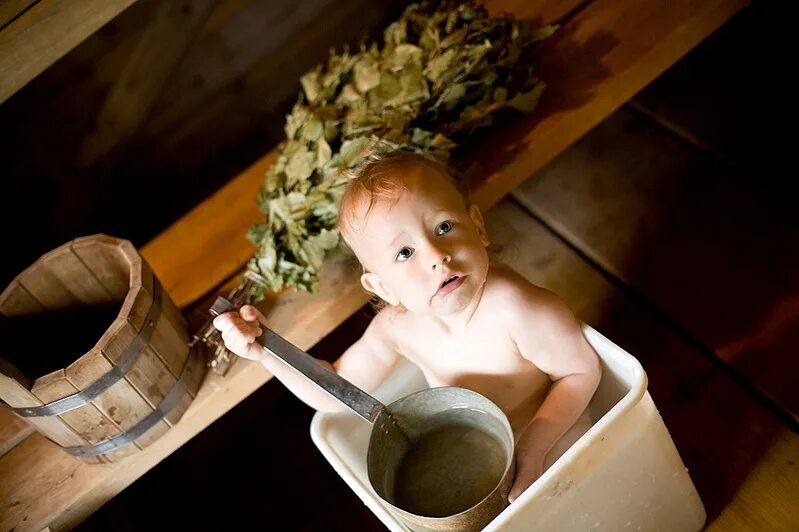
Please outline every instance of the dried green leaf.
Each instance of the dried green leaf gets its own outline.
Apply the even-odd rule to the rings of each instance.
[[[340,149],[341,162],[344,167],[350,168],[356,165],[362,157],[362,155],[368,145],[368,141],[367,137],[358,137],[344,141]]]
[[[327,197],[323,200],[319,201],[314,204],[312,214],[319,219],[326,221],[331,221],[331,223],[335,223],[338,215],[338,202]]]
[[[282,173],[282,169],[275,168],[279,165],[276,164],[267,173],[265,183],[265,191],[267,196],[275,192],[281,185],[284,177]],[[264,203],[259,198],[258,204],[261,205]]]
[[[303,252],[314,271],[321,269],[326,252],[334,248],[338,245],[339,236],[337,230],[330,230],[324,229],[317,235],[311,236],[306,240],[300,243]]]
[[[293,220],[301,220],[310,208],[308,200],[305,194],[297,192],[291,192],[285,198],[286,208],[289,215]]]
[[[312,115],[303,125],[301,129],[301,137],[307,141],[315,141],[323,135],[324,129],[323,123],[319,119]]]
[[[507,99],[507,95],[508,91],[505,87],[497,87],[494,91],[493,97],[495,102],[500,105],[505,103]]]
[[[455,56],[455,50],[451,49],[441,54],[434,57],[428,62],[423,73],[430,81],[435,82],[440,79],[449,68],[452,61]]]
[[[381,117],[377,114],[371,112],[367,101],[358,102],[351,106],[346,115],[342,131],[345,136],[349,137],[368,133],[378,128],[382,125]],[[374,95],[375,91],[370,94]]]
[[[328,143],[333,141],[338,138],[340,130],[339,126],[337,121],[326,121],[324,129],[324,138]]]
[[[434,25],[428,25],[423,31],[420,37],[419,44],[425,51],[430,51],[438,49],[440,46],[440,42],[438,30]]]
[[[324,138],[319,138],[317,142],[316,168],[323,168],[326,163],[331,159],[332,155],[332,150],[331,148]]]
[[[401,85],[397,77],[389,71],[382,71],[379,84],[375,92],[370,95],[370,105],[381,103],[385,104],[385,102],[393,98],[397,97],[402,89]]]
[[[283,159],[282,164],[288,164],[289,160],[293,157],[295,153],[305,147],[305,143],[295,140],[289,140],[283,145],[283,149],[278,159]]]
[[[452,33],[456,23],[457,23],[459,14],[457,10],[451,10],[447,15],[445,27],[445,33]]]
[[[362,96],[355,88],[352,83],[347,83],[337,97],[335,101],[336,105],[343,106],[347,106],[357,102],[362,99]]]
[[[260,223],[252,226],[248,231],[246,236],[248,240],[254,244],[257,244],[264,240],[267,235],[269,229],[268,224],[264,223]]]
[[[380,84],[380,73],[377,62],[371,56],[368,55],[355,64],[353,76],[355,87],[360,94],[364,94]]]
[[[465,95],[468,85],[465,83],[456,83],[448,86],[441,94],[433,107],[437,107],[442,106],[445,110],[449,110],[455,108]]]
[[[400,70],[409,65],[420,65],[422,58],[422,49],[412,44],[404,43],[395,47],[391,54],[385,58],[383,68],[393,72]]]
[[[449,35],[444,39],[440,43],[439,47],[443,50],[449,48],[455,44],[463,41],[466,36],[468,31],[468,27],[464,27]],[[449,30],[446,32],[449,33]]]
[[[315,103],[321,90],[319,79],[319,66],[316,69],[309,72],[302,76],[300,80],[306,99],[311,103]]]
[[[401,18],[400,20],[392,23],[384,30],[384,41],[385,45],[384,52],[389,53],[397,46],[407,41],[407,30],[406,21]]]
[[[538,28],[532,31],[530,37],[530,42],[536,42],[550,37],[559,29],[560,25],[549,25],[542,27]]]
[[[545,84],[542,82],[538,82],[532,90],[522,93],[518,93],[507,102],[509,106],[523,112],[530,112],[535,108],[545,88]]]
[[[315,167],[315,155],[309,152],[308,148],[303,143],[293,154],[286,165],[285,172],[287,183],[287,188],[289,188],[298,182],[306,179],[310,177]]]
[[[306,120],[310,114],[309,110],[305,107],[299,104],[295,104],[290,115],[286,115],[286,124],[284,128],[286,135],[288,139],[294,139],[296,133]]]

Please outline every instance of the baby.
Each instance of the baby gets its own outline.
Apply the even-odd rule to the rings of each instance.
[[[343,377],[369,393],[379,386],[401,355],[420,367],[430,386],[459,386],[479,392],[497,404],[507,415],[516,436],[517,473],[508,499],[512,502],[563,452],[562,436],[580,419],[601,378],[599,359],[582,334],[580,325],[566,305],[554,294],[534,285],[513,272],[489,265],[488,239],[480,209],[467,203],[441,165],[405,151],[371,157],[355,171],[341,202],[339,222],[341,233],[363,266],[362,286],[385,303],[365,332],[331,367]],[[229,349],[241,357],[258,360],[304,402],[320,411],[338,411],[346,408],[253,342],[267,322],[253,306],[243,306],[238,313],[230,312],[218,316],[214,322]]]

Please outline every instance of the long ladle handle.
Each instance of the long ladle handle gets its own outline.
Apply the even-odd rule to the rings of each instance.
[[[280,359],[325,391],[371,423],[374,422],[381,410],[385,408],[383,404],[333,371],[320,363],[316,359],[283,338],[271,330],[264,328],[263,334],[255,340],[267,351]]]

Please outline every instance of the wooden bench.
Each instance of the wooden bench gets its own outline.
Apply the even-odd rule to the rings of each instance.
[[[67,0],[8,0],[0,3],[0,73],[0,99],[1,103],[117,15],[136,1],[134,0],[89,0],[78,2]]]
[[[474,191],[472,198],[482,209],[487,209],[614,111],[748,3],[744,0],[675,1],[613,0],[521,1],[487,1],[492,11],[509,10],[519,17],[534,18],[542,23],[562,22],[562,28],[543,47],[539,71],[550,87],[536,112],[498,131],[474,153],[467,175]],[[210,375],[179,425],[147,449],[119,463],[93,467],[73,459],[37,433],[30,434],[0,457],[0,530],[40,530],[49,525],[54,531],[75,525],[267,381],[271,376],[259,366],[240,361],[225,378]],[[262,219],[253,199],[275,155],[272,151],[140,250],[181,309],[207,300],[233,284],[253,250],[243,236],[250,225]],[[307,349],[332,330],[367,301],[352,271],[342,264],[330,262],[324,267],[320,292],[314,295],[286,292],[261,304],[273,327],[292,342]]]

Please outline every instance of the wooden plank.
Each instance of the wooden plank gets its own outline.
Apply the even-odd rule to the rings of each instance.
[[[761,61],[764,55],[783,47],[789,33],[769,26],[775,21],[789,20],[788,4],[777,2],[755,2],[748,8],[671,69],[635,96],[630,103],[638,110],[643,112],[684,139],[737,168],[768,175],[772,169],[779,171],[781,159],[774,150],[773,137],[761,133],[770,128],[775,113],[773,109],[759,109],[748,104],[752,101],[770,102],[770,87],[758,81],[772,73],[768,61]],[[746,70],[747,76],[739,75]]]
[[[598,0],[583,9],[551,38],[543,42],[539,51],[541,59],[537,71],[549,86],[537,110],[513,126],[491,134],[474,154],[466,176],[475,191],[471,198],[480,206],[492,205],[609,115],[747,4],[747,0],[680,1]]]
[[[193,169],[202,173],[208,165],[202,158],[186,161],[185,152],[194,152],[206,143],[207,131],[214,129],[216,145],[241,152],[246,161],[253,160],[252,147],[254,142],[266,146],[274,146],[284,139],[282,127],[286,111],[296,98],[299,87],[297,80],[308,68],[324,60],[331,45],[339,48],[345,42],[357,47],[360,34],[376,34],[390,21],[387,17],[388,4],[376,9],[366,0],[347,0],[335,4],[336,8],[319,14],[307,25],[295,33],[280,47],[280,51],[261,56],[243,76],[236,77],[210,94],[204,94],[204,104],[187,115],[174,114],[168,98],[161,100],[154,111],[158,116],[144,127],[141,133],[158,157],[164,159],[183,159],[182,171],[191,173]],[[230,119],[220,128],[216,117],[224,114]],[[262,126],[253,138],[253,116]],[[202,84],[192,93],[203,92]],[[340,28],[347,28],[347,35],[342,35]],[[233,35],[236,30],[232,28],[225,32]],[[239,44],[237,40],[230,38],[231,44]],[[240,53],[241,57],[249,57],[249,53]],[[192,82],[194,78],[189,77],[184,81]],[[176,102],[175,109],[180,108],[180,102]]]
[[[0,457],[11,449],[31,434],[35,430],[32,426],[14,414],[4,406],[0,404]]]
[[[168,78],[216,3],[211,0],[184,0],[180,2],[163,2],[157,7],[124,68],[111,88],[99,114],[95,128],[86,138],[78,154],[79,163],[88,167],[134,134],[146,117]]]
[[[146,346],[124,378],[147,403],[150,409],[155,409],[173,387],[177,379],[169,370],[163,361],[150,346]],[[112,331],[116,341],[106,343],[103,347],[103,354],[112,362],[117,363],[121,357],[125,348],[137,335],[138,331],[132,327],[130,323],[124,320],[115,324]]]
[[[79,256],[73,252],[70,244],[52,251],[42,256],[41,262],[50,273],[54,276],[82,302],[93,305],[106,303],[110,304],[114,302],[113,298],[100,282],[81,260]]]
[[[9,451],[0,461],[0,478],[12,480],[16,475],[10,474],[16,470],[41,473],[48,478],[70,479],[71,483],[84,482],[109,466],[91,466],[65,454],[58,446],[54,445],[38,433],[34,433],[22,444]],[[53,493],[54,497],[50,499],[47,493],[39,491],[36,482],[23,482],[14,484],[5,481],[0,484],[0,499],[4,509],[0,513],[3,517],[2,530],[18,529],[23,524],[25,530],[38,530],[48,525],[42,521],[32,521],[29,512],[30,508],[39,504],[46,500],[46,504],[62,508],[69,514],[68,503],[64,502],[65,497],[57,490]],[[16,515],[5,521],[9,508],[25,508]]]
[[[795,433],[782,432],[775,440],[746,478],[744,482],[717,519],[710,523],[706,530],[710,532],[746,531],[759,530],[799,530],[799,518],[795,501],[799,492],[799,479],[795,473],[798,455],[796,437]]]
[[[59,417],[79,434],[85,438],[90,444],[94,444],[114,436],[120,433],[119,427],[91,403],[85,405],[63,413]],[[30,391],[45,404],[71,395],[79,391],[68,379],[63,368],[37,379]]]
[[[82,300],[54,274],[48,266],[41,262],[37,262],[16,276],[20,286],[29,294],[46,310],[58,310],[79,305]]]
[[[245,238],[246,230],[252,225],[259,222],[263,218],[254,200],[255,194],[263,181],[266,170],[274,163],[277,153],[273,151],[262,158],[143,247],[140,251],[176,304],[182,308],[202,297],[211,288],[237,272],[253,254],[253,247]]]
[[[152,119],[147,123],[145,134],[150,138],[160,138],[165,132],[178,130],[199,111],[205,112],[205,107],[212,107],[210,100],[219,99],[219,92],[235,84],[248,70],[266,67],[258,61],[273,60],[285,55],[297,61],[291,50],[285,50],[286,45],[300,33],[297,28],[304,28],[316,17],[336,15],[348,5],[344,2],[336,2],[334,8],[332,0],[312,0],[296,5],[285,2],[249,2],[241,6],[235,14],[230,13],[221,20],[212,31],[204,31],[178,67],[170,84],[174,88],[160,97]],[[263,99],[270,96],[274,86],[279,83],[300,86],[294,77],[272,78],[268,91],[264,86],[259,87]],[[362,9],[365,4],[360,0],[355,0]]]
[[[794,418],[799,419],[799,392],[795,380],[799,367],[795,349],[799,336],[799,250],[785,243],[799,241],[799,216],[794,203],[774,197],[770,183],[753,179],[740,180],[726,165],[715,163],[631,110],[614,115],[521,187],[514,195],[534,212],[607,270],[641,293],[720,358],[735,369]]]
[[[0,31],[0,102],[4,101],[39,74],[135,1],[136,0],[87,0],[79,2],[68,0],[40,0],[34,5]]]
[[[38,0],[3,0],[0,4],[0,29],[22,13]]]
[[[114,384],[92,401],[93,405],[107,418],[115,423],[119,428],[121,432],[127,431],[153,411],[154,407],[144,399],[144,394],[138,391],[127,378],[123,378]],[[102,351],[93,349],[65,369],[65,374],[68,380],[78,389],[84,389],[114,368]],[[115,453],[112,457],[126,456],[147,445],[162,435],[170,426],[164,422],[159,422],[136,440],[123,454]],[[162,368],[156,368],[148,370],[153,372]]]
[[[0,314],[5,317],[31,314],[41,312],[44,308],[40,302],[24,288],[18,280],[14,279],[6,288],[0,296]]]
[[[533,282],[557,292],[582,319],[638,358],[648,375],[650,392],[703,500],[708,513],[708,522],[713,530],[799,530],[799,507],[795,503],[799,488],[799,436],[788,428],[768,409],[727,375],[712,364],[655,315],[618,289],[549,231],[516,206],[503,202],[488,214],[488,227],[492,240],[506,247],[499,257]]]
[[[87,237],[82,237],[74,240],[71,247],[82,263],[86,265],[108,293],[112,296],[114,301],[124,301],[129,289],[129,274],[126,273],[131,267],[117,251],[117,239],[104,235],[94,235]]]
[[[161,311],[149,341],[149,346],[154,354],[161,360],[172,377],[177,379],[181,372],[188,354],[188,333],[183,324],[182,316],[175,316],[176,309],[168,301],[168,293],[162,292],[161,300],[157,303],[161,305]],[[151,302],[153,298],[155,276],[146,261],[141,260],[142,286],[149,296]],[[149,311],[150,305],[142,302],[140,308],[144,312]],[[143,323],[139,327],[147,326]],[[135,252],[131,246],[131,252]]]
[[[171,333],[170,340],[173,344],[173,350],[178,353],[182,353],[188,358],[189,329],[186,321],[180,311],[171,299],[165,294],[162,298],[162,311],[163,317],[169,325],[169,329]],[[196,390],[199,386],[199,382],[195,382],[198,375],[196,373],[187,375],[186,385],[188,390]],[[194,392],[192,391],[190,396],[194,397]]]
[[[560,0],[556,1],[546,0],[485,0],[481,2],[492,16],[499,16],[505,13],[510,13],[518,19],[526,19],[541,25],[551,24],[559,22],[566,16],[587,4],[591,0]]]

